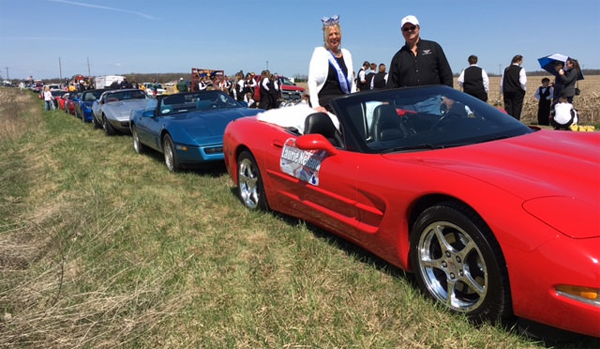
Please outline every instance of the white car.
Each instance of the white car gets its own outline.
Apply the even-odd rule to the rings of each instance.
[[[148,95],[151,96],[161,95],[167,91],[160,83],[144,82],[146,83],[142,83],[141,88],[145,90]]]

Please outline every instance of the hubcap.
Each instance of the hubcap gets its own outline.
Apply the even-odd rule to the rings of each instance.
[[[240,195],[244,204],[251,209],[255,209],[258,205],[260,199],[258,191],[258,175],[257,170],[251,160],[247,159],[243,159],[239,165],[239,169],[238,180],[239,184]]]
[[[488,288],[488,275],[486,265],[481,252],[476,244],[468,234],[460,227],[448,222],[434,222],[427,227],[421,236],[418,247],[419,271],[423,277],[427,288],[434,297],[455,311],[468,312],[478,308],[485,299]]]
[[[165,162],[169,170],[172,171],[174,170],[173,163],[173,156],[174,158],[173,150],[170,143],[171,142],[165,141],[164,150]]]

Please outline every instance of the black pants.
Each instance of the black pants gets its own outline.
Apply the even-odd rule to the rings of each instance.
[[[520,120],[523,104],[525,93],[525,91],[517,91],[513,92],[504,92],[504,99],[505,109],[507,113],[515,118],[515,119]]]

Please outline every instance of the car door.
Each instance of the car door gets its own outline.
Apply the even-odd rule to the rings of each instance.
[[[325,228],[355,239],[361,239],[357,228],[359,221],[356,198],[356,185],[355,174],[357,170],[357,165],[354,153],[339,149],[336,154],[328,154],[323,151],[306,151],[298,149],[294,143],[297,137],[288,137],[284,135],[272,141],[267,168],[268,180],[274,190],[276,198],[269,198],[277,201],[279,206],[287,208],[287,213],[297,217],[317,224]]]

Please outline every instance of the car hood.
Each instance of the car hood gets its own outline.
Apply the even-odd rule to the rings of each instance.
[[[546,222],[558,221],[553,216],[567,214],[565,207],[578,216],[586,217],[588,231],[579,233],[579,237],[590,237],[599,235],[600,218],[599,214],[600,188],[600,134],[541,130],[534,133],[496,141],[452,148],[414,153],[407,159],[406,153],[387,154],[383,156],[391,161],[414,162],[421,166],[435,167],[437,171],[444,170],[494,186],[521,198],[526,211]],[[568,227],[555,227],[563,232]]]
[[[190,143],[201,143],[214,142],[221,143],[223,138],[223,134],[226,127],[233,120],[243,117],[255,115],[261,111],[257,109],[237,108],[225,109],[211,111],[193,112],[171,116],[170,127],[175,128],[187,134]]]
[[[107,116],[114,118],[123,119],[129,119],[130,111],[134,109],[140,109],[145,107],[147,103],[147,99],[133,99],[129,100],[108,103],[103,106],[103,110]]]

